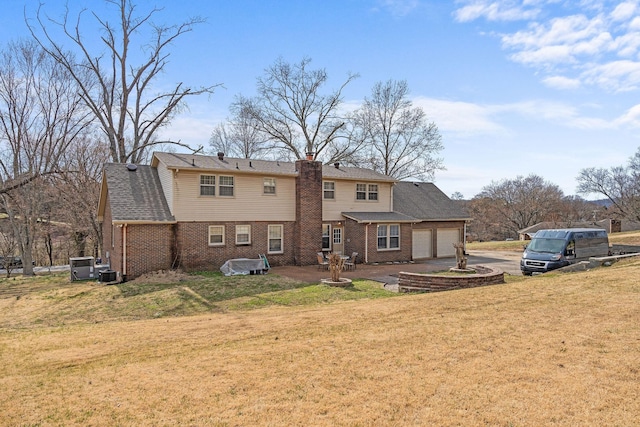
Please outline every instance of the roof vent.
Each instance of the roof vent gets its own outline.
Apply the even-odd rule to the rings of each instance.
[[[334,167],[337,169],[339,169],[340,165],[340,163],[336,162],[335,164],[334,162]]]
[[[239,165],[237,161],[236,164],[236,169],[239,169]]]
[[[252,163],[252,161],[249,161],[249,167],[252,168],[253,168]]]
[[[195,160],[196,159],[192,158],[192,166],[196,167],[195,166]]]
[[[224,152],[218,152],[217,155],[219,160],[223,161],[224,159]]]
[[[127,164],[126,167],[128,170],[133,172],[137,170],[137,165],[133,164]]]
[[[413,185],[418,187],[419,185],[419,183],[418,182],[414,182]]]

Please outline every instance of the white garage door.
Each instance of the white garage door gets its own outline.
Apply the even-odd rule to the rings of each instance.
[[[412,259],[428,258],[432,257],[432,237],[431,230],[414,230],[412,234]]]
[[[437,229],[437,258],[444,257],[455,256],[455,248],[453,245],[460,242],[459,229]]]

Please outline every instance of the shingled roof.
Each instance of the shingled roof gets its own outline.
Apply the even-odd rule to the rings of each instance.
[[[251,174],[296,176],[297,173],[294,162],[223,157],[222,161],[218,156],[211,156],[175,153],[155,152],[153,155],[152,166],[157,166],[159,162],[163,163],[168,169],[194,170],[209,172],[247,173]],[[338,166],[332,165],[323,165],[323,177],[327,179],[339,179],[363,181],[372,181],[395,182],[396,179],[366,168]]]
[[[136,222],[141,223],[154,222],[174,223],[175,219],[171,214],[161,187],[160,181],[156,169],[150,166],[142,165],[130,166],[123,164],[110,163],[105,165],[104,176],[109,193],[109,200],[113,222]]]
[[[396,183],[393,190],[394,204],[394,211],[398,212],[422,221],[455,220],[466,220],[470,219],[469,215],[454,201],[449,198],[438,188],[433,183],[417,182],[408,182],[402,181]]]

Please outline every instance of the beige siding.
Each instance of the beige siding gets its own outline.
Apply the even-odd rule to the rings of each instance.
[[[255,175],[234,175],[234,197],[219,197],[219,188],[216,188],[216,196],[200,196],[200,173],[180,170],[176,175],[173,199],[173,213],[177,221],[295,221],[295,177],[276,177],[276,195],[263,195],[263,178],[269,176]],[[208,175],[216,175],[216,184],[218,184],[220,175],[230,176],[228,174],[204,173]]]
[[[173,201],[173,171],[166,168],[164,164],[159,163],[157,169],[158,174],[164,195],[166,200],[168,204],[169,209],[172,214],[175,214],[174,210]]]
[[[356,200],[356,181],[335,181],[335,200],[327,200],[323,199],[323,221],[338,221],[344,219],[340,212],[388,212],[392,211],[392,183],[378,183],[378,201]],[[364,181],[359,183],[368,183]],[[324,181],[332,181],[328,179]]]

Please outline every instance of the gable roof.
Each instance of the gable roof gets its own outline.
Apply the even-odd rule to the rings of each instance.
[[[461,208],[460,204],[452,200],[448,197],[438,188],[433,183],[400,181],[396,183],[393,189],[394,205],[394,211],[398,212],[422,221],[455,220],[469,220],[470,216]]]
[[[295,162],[271,160],[261,160],[224,157],[223,161],[216,156],[211,156],[175,153],[154,152],[151,165],[156,168],[162,162],[168,169],[193,170],[204,172],[242,173],[281,176],[297,176]],[[396,179],[366,168],[327,165],[323,165],[323,178],[362,181],[396,182]]]
[[[156,169],[146,165],[136,165],[135,168],[125,164],[107,163],[104,168],[102,189],[100,197],[99,216],[103,217],[107,191],[108,190],[112,219],[113,223],[155,223],[159,222],[170,223],[176,222],[170,211],[161,187],[160,181]]]

